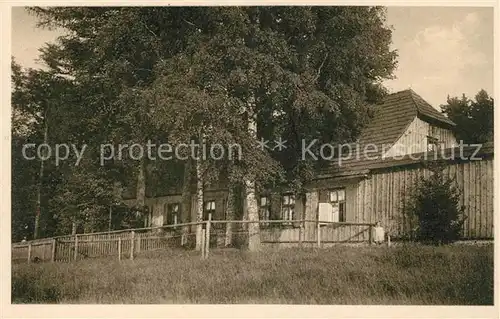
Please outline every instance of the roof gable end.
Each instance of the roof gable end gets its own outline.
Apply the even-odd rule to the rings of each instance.
[[[362,145],[373,144],[379,147],[383,145],[391,145],[395,143],[418,114],[417,109],[409,91],[400,91],[386,96],[381,104],[375,106],[375,115],[362,132],[359,141]]]
[[[426,121],[431,122],[436,125],[448,128],[452,128],[456,126],[456,124],[440,112],[433,107],[426,101],[420,96],[412,90],[408,89],[409,93],[411,97],[414,102],[419,118]]]

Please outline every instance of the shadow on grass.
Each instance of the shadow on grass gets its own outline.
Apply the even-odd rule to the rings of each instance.
[[[16,303],[20,304],[27,303],[40,303],[45,304],[54,303],[58,303],[60,299],[60,292],[59,287],[53,285],[45,286],[41,286],[35,277],[22,276],[20,277],[12,277],[12,303]]]

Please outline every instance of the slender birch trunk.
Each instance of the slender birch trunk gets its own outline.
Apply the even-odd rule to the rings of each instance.
[[[191,183],[192,179],[191,178],[192,160],[188,159],[185,164],[184,167],[183,185],[182,194],[181,220],[179,222],[183,222],[190,221],[191,217],[191,203],[192,199],[191,194]],[[187,218],[182,217],[187,215]]]
[[[247,217],[250,222],[248,226],[248,232],[249,236],[248,243],[248,247],[249,251],[258,251],[260,248],[260,230],[258,210],[258,205],[255,193],[255,176],[251,175],[245,181],[245,193],[246,203]],[[251,137],[256,140],[257,138],[257,128],[255,114],[255,99],[253,95],[249,99],[247,107],[248,123],[248,132]]]
[[[77,217],[73,218],[72,227],[72,232],[71,232],[73,236],[76,235],[77,231],[77,227],[76,218]]]
[[[141,159],[138,166],[138,171],[136,189],[136,207],[141,210],[141,214],[144,218],[144,227],[148,226],[146,222],[149,218],[149,215],[145,216],[144,215],[145,202],[146,184],[145,158],[141,158]]]
[[[40,229],[41,207],[41,196],[44,174],[44,160],[40,159],[39,182],[38,180],[37,190],[35,219],[34,232],[34,239],[37,239],[39,237]],[[44,134],[43,143],[46,144],[48,143],[48,126],[47,111],[44,121]]]
[[[199,155],[196,164],[196,175],[197,179],[196,194],[197,203],[196,210],[196,222],[202,222],[203,220],[204,199],[203,178],[203,174],[201,164],[201,155]],[[196,250],[201,250],[202,240],[202,229],[203,225],[199,223],[196,227]]]
[[[259,220],[257,205],[257,202],[255,194],[255,182],[249,179],[245,181],[245,191],[247,207],[248,220],[254,223],[249,223],[248,228],[249,239],[248,242],[248,249],[251,251],[258,251],[260,248],[260,226],[258,222]]]
[[[230,221],[234,220],[234,207],[235,203],[234,198],[234,187],[230,181],[229,185],[226,210],[226,218],[228,222],[226,225],[226,231],[225,246],[231,246],[232,242],[233,230],[233,225]]]
[[[136,193],[136,205],[142,209],[145,205],[146,182],[145,162],[145,158],[142,158],[139,163],[138,169],[139,169],[137,178]]]

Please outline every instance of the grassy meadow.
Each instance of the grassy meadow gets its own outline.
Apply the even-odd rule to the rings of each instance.
[[[69,263],[16,264],[12,266],[12,303],[122,303],[129,304],[200,303],[340,304],[469,305],[493,305],[493,245],[480,246],[458,245],[437,247],[406,245],[397,247],[350,247],[342,246],[320,249],[305,249],[293,248],[255,253],[233,250],[213,250],[208,260],[201,260],[198,251],[161,251],[142,253],[134,260],[90,259]]]

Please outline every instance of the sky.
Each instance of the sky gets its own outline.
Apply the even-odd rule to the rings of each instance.
[[[460,96],[464,93],[472,98],[480,89],[484,89],[493,96],[493,66],[494,50],[493,43],[494,17],[492,8],[456,7],[389,7],[387,14],[387,23],[393,26],[393,48],[397,49],[399,54],[398,63],[398,68],[395,73],[396,79],[385,82],[388,88],[395,91],[411,88],[435,107],[445,103],[448,95],[453,96]]]
[[[393,32],[392,48],[398,51],[398,66],[395,72],[395,79],[388,80],[384,83],[391,93],[410,88],[435,107],[445,103],[448,95],[453,96],[466,95],[473,98],[480,89],[484,89],[493,96],[493,59],[494,55],[493,42],[493,8],[480,7],[387,7],[387,24],[392,26]],[[36,28],[36,19],[19,7],[12,10],[12,54],[18,63],[25,67],[41,67],[37,61],[38,49],[48,42],[53,42],[61,31]]]

